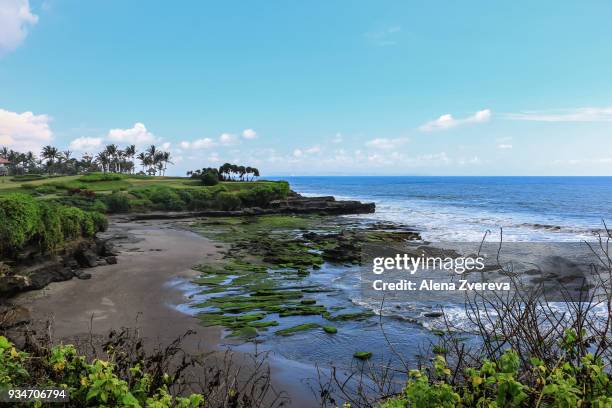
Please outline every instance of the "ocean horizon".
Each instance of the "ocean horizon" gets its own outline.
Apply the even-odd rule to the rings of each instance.
[[[577,241],[593,239],[594,235],[604,227],[604,221],[612,219],[612,177],[608,176],[284,176],[266,178],[289,181],[294,191],[304,195],[333,195],[340,199],[351,199],[376,202],[376,214],[360,216],[409,225],[419,229],[426,240],[443,240],[472,241],[481,239],[486,231],[494,232],[503,227],[504,239],[511,241]]]

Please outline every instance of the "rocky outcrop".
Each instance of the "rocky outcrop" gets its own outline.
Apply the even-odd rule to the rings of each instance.
[[[333,196],[313,197],[294,196],[283,200],[275,200],[270,203],[270,209],[279,213],[298,214],[342,215],[343,214],[354,214],[375,213],[375,203],[364,203],[357,201],[336,201]]]
[[[61,249],[53,253],[42,253],[33,248],[24,250],[13,259],[0,262],[0,298],[7,298],[20,292],[43,288],[52,282],[69,280],[75,277],[87,280],[91,275],[83,272],[83,268],[88,268],[117,262],[114,249],[109,241],[79,240],[68,244]]]
[[[263,215],[286,214],[307,214],[330,215],[363,214],[375,212],[375,203],[364,203],[357,201],[337,201],[333,196],[313,197],[305,197],[295,194],[283,200],[273,200],[267,208],[252,207],[239,210],[229,211],[212,210],[189,212],[155,212],[136,214],[130,214],[123,217],[129,221],[159,219],[176,219],[202,217],[252,216]]]

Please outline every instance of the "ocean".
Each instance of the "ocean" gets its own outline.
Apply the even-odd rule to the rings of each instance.
[[[279,177],[270,179],[289,180],[293,190],[304,195],[332,195],[339,199],[350,199],[377,203],[376,213],[350,216],[368,223],[373,219],[398,223],[418,229],[424,239],[433,243],[455,243],[469,245],[480,243],[486,230],[496,233],[503,227],[504,240],[517,242],[508,248],[510,256],[528,262],[531,255],[558,248],[564,256],[570,255],[570,249],[584,240],[595,239],[594,232],[603,228],[602,220],[609,220],[612,226],[612,177]],[[333,322],[338,328],[338,333],[331,336],[318,329],[286,337],[263,332],[258,339],[258,350],[272,351],[283,366],[314,376],[315,367],[350,366],[354,363],[353,352],[361,350],[374,351],[377,359],[390,362],[398,352],[412,364],[417,361],[428,346],[438,341],[436,330],[445,329],[448,322],[456,329],[470,333],[472,324],[466,313],[464,293],[428,299],[426,295],[385,299],[384,306],[378,299],[365,296],[362,287],[363,281],[360,266],[348,267],[326,263],[321,268],[303,279],[302,284],[331,288],[331,292],[308,295],[327,308],[341,307],[344,314],[369,310],[381,315],[362,321]],[[325,325],[331,323],[320,316],[298,316],[279,319],[282,328],[309,322]],[[186,304],[181,310],[187,313],[197,313],[198,309]],[[246,342],[237,349],[252,352],[254,345]],[[565,311],[564,304],[550,303],[550,307]],[[199,289],[187,283],[192,290],[192,296]],[[197,294],[191,304],[198,304]]]
[[[306,195],[332,195],[339,199],[353,199],[377,203],[376,214],[361,216],[410,225],[420,230],[424,239],[432,241],[479,241],[486,231],[497,232],[502,228],[505,241],[553,241],[562,242],[593,239],[593,232],[603,228],[602,221],[607,220],[612,226],[612,177],[445,177],[377,176],[367,177],[349,176],[345,177],[277,177],[289,181],[294,191]]]

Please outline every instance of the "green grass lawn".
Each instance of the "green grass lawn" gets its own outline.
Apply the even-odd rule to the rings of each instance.
[[[91,190],[100,193],[110,192],[119,190],[128,191],[134,188],[140,187],[159,186],[165,186],[178,189],[197,188],[197,187],[206,188],[197,180],[185,177],[140,176],[124,175],[119,180],[103,181],[83,181],[81,175],[67,176],[53,177],[30,181],[13,181],[11,176],[0,177],[0,195],[12,192],[22,191],[26,192],[41,186],[57,186],[58,190],[65,189],[79,188]],[[221,182],[220,184],[225,185],[229,192],[234,192],[252,188],[258,185],[272,182],[264,181],[257,181],[253,182]]]

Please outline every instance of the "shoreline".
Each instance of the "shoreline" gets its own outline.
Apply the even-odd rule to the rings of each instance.
[[[225,245],[214,241],[189,230],[175,221],[146,221],[128,222],[118,217],[113,217],[106,233],[100,234],[106,238],[112,237],[119,254],[117,264],[100,266],[86,269],[93,276],[87,280],[74,279],[52,283],[42,289],[22,293],[11,298],[12,304],[29,309],[31,326],[42,329],[50,321],[53,341],[80,343],[92,336],[106,336],[110,331],[125,328],[138,328],[147,347],[165,346],[188,331],[195,331],[194,335],[185,337],[182,345],[186,352],[196,355],[212,353],[215,361],[220,361],[227,350],[231,350],[238,366],[249,368],[250,363],[249,355],[254,352],[252,345],[234,344],[223,341],[223,327],[203,327],[196,316],[181,312],[176,306],[188,304],[189,299],[178,282],[187,282],[201,273],[191,268],[200,263],[214,263],[220,261],[224,253]],[[284,359],[271,352],[266,362],[271,371],[271,382],[275,390],[286,393],[291,400],[288,406],[301,406],[312,403],[313,395],[297,378],[294,372],[286,367]]]
[[[96,334],[104,333],[113,328],[139,326],[145,337],[166,340],[178,333],[197,328],[202,332],[202,328],[182,318],[183,314],[168,305],[184,299],[181,292],[166,284],[169,279],[175,277],[191,278],[199,273],[190,268],[199,262],[218,255],[217,249],[212,241],[193,233],[168,226],[143,223],[113,223],[105,235],[121,237],[116,245],[119,252],[117,264],[93,267],[87,270],[93,276],[89,280],[72,279],[68,281],[52,283],[42,290],[24,293],[13,298],[13,302],[31,309],[32,321],[52,319],[55,335],[60,338],[88,333],[90,329]],[[208,341],[219,336],[213,330],[206,330]]]

